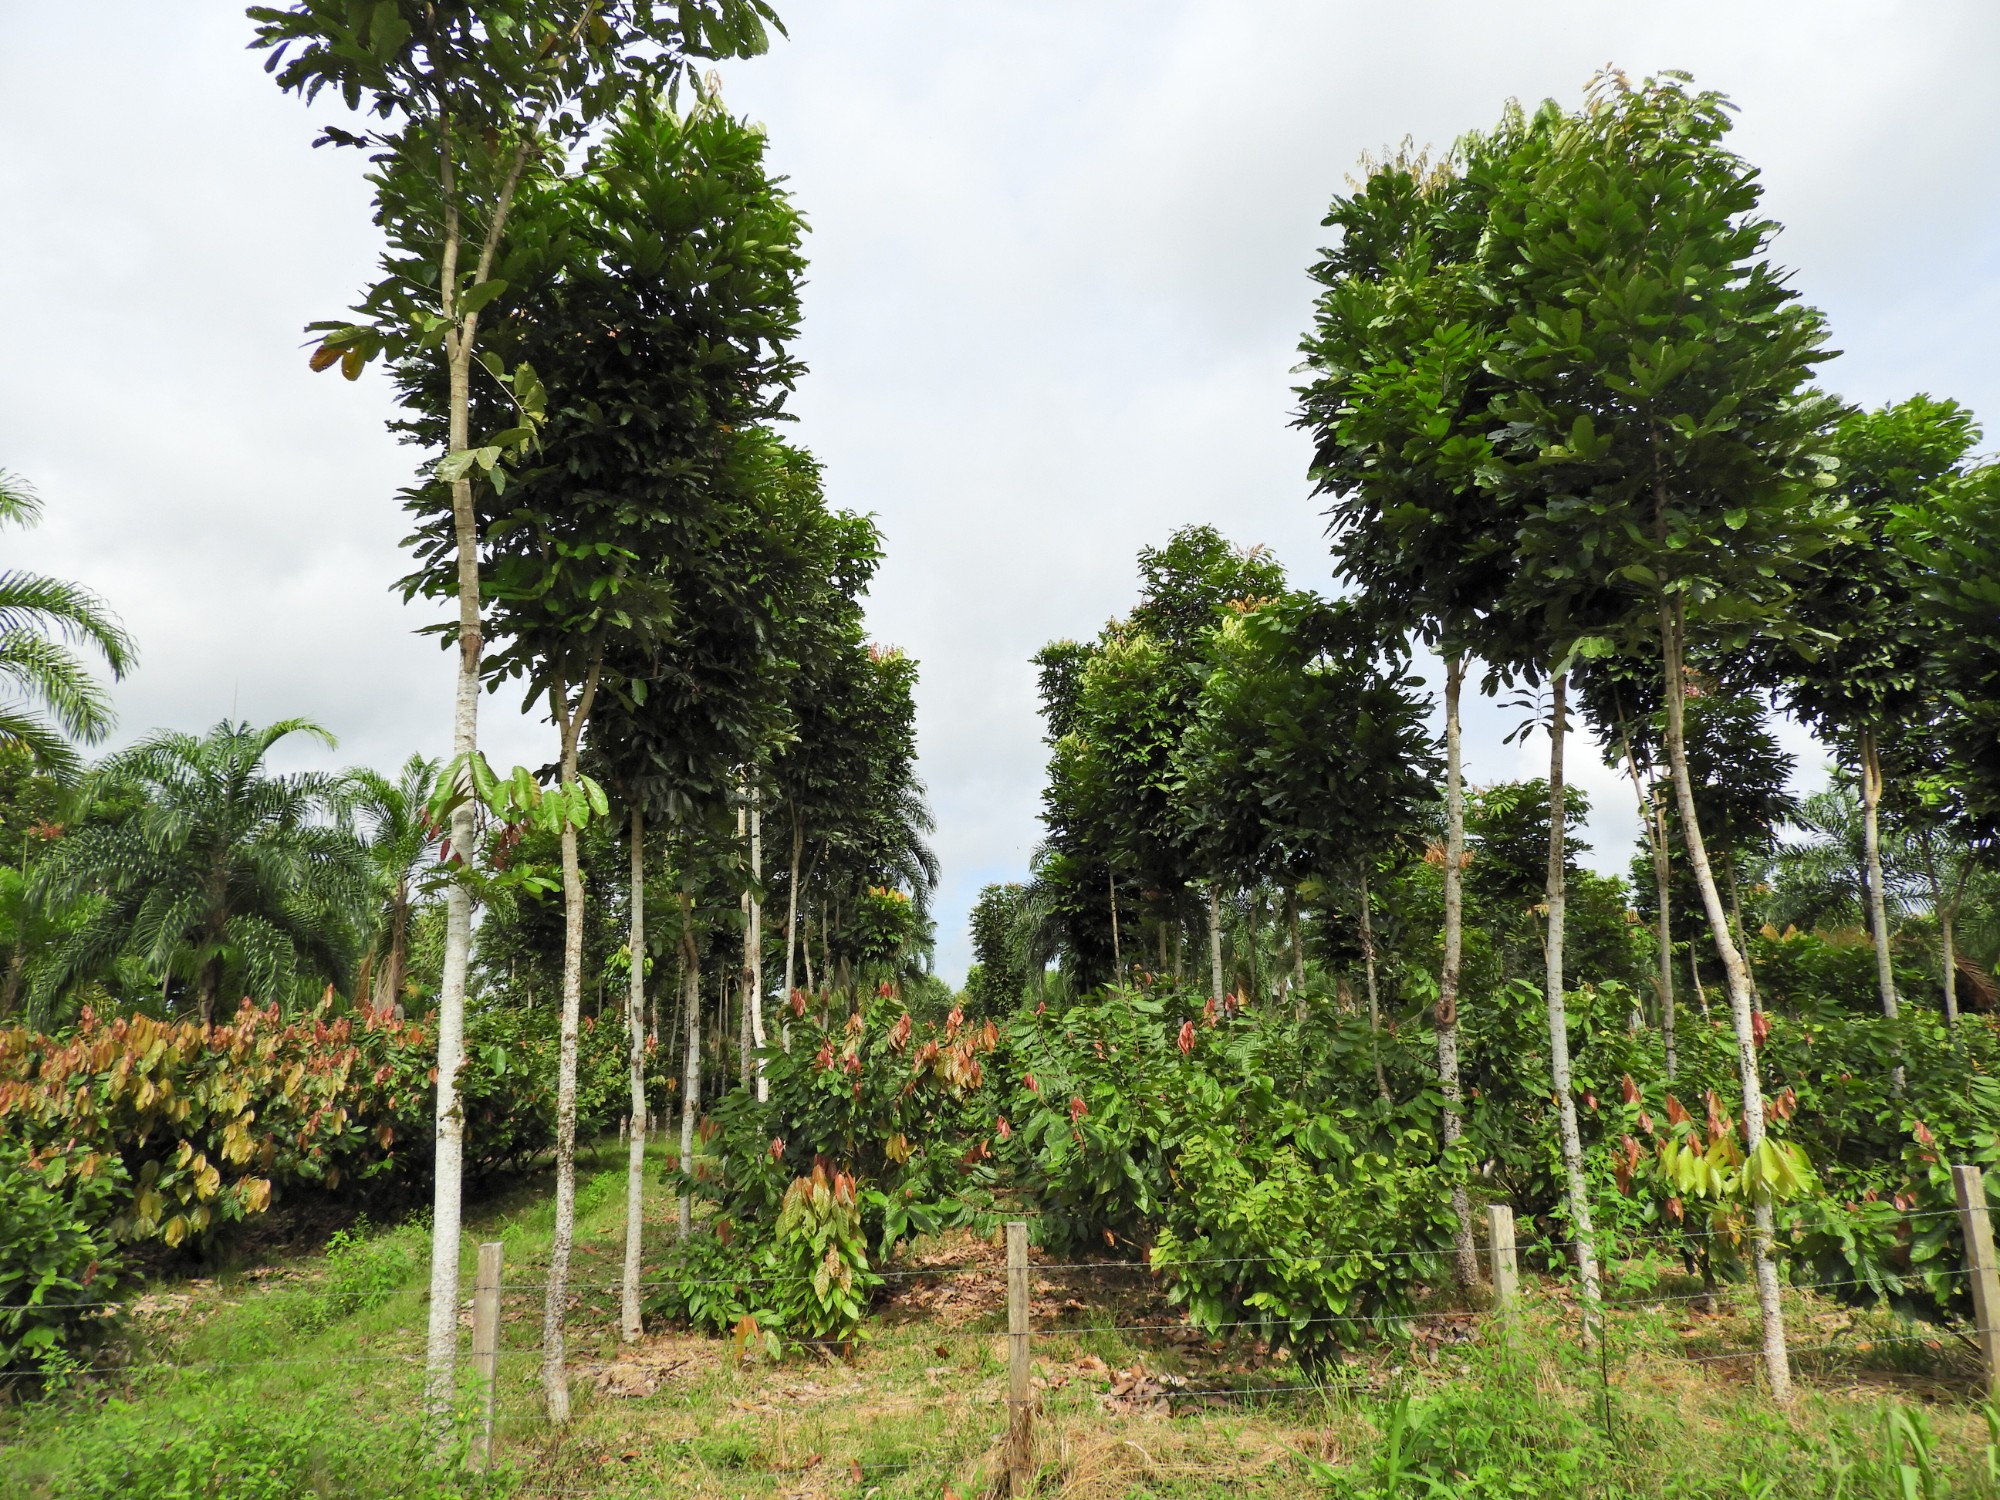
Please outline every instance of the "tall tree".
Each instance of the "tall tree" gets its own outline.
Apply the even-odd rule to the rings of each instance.
[[[1789,790],[1797,759],[1783,749],[1770,728],[1765,703],[1715,681],[1697,679],[1700,688],[1691,690],[1686,723],[1687,755],[1697,817],[1704,836],[1720,856],[1726,896],[1737,942],[1747,946],[1749,929],[1742,905],[1743,865],[1767,855],[1781,827],[1796,816],[1800,806]]]
[[[810,580],[808,591],[782,623],[773,646],[789,665],[786,705],[787,721],[763,768],[773,794],[772,826],[783,830],[786,851],[783,875],[773,874],[772,886],[782,886],[785,905],[782,987],[787,998],[797,986],[803,941],[801,919],[809,914],[806,887],[842,817],[842,807],[866,775],[873,735],[881,726],[871,722],[867,685],[873,670],[861,602],[881,558],[881,538],[870,520],[842,512],[832,516],[821,567]],[[817,468],[799,470],[799,483],[818,485]]]
[[[1457,1017],[1463,954],[1464,795],[1459,711],[1466,664],[1514,571],[1512,535],[1482,487],[1493,384],[1487,365],[1501,322],[1474,265],[1486,227],[1489,166],[1539,123],[1511,115],[1493,137],[1467,135],[1443,163],[1416,156],[1372,164],[1357,191],[1336,199],[1323,223],[1341,234],[1310,272],[1322,288],[1302,351],[1311,379],[1300,390],[1299,424],[1314,438],[1312,476],[1319,492],[1330,497],[1335,565],[1379,614],[1383,633],[1414,633],[1443,656],[1446,778],[1442,953],[1434,1018],[1447,1147],[1463,1132]],[[1462,1184],[1454,1189],[1456,1279],[1464,1287],[1478,1279],[1469,1196]]]
[[[876,644],[863,654],[849,726],[855,735],[848,743],[855,774],[837,802],[824,806],[811,878],[824,954],[832,960],[834,982],[851,992],[860,980],[859,965],[875,968],[878,978],[904,977],[905,961],[921,955],[940,866],[928,839],[935,827],[916,768],[916,709],[917,663],[896,647]]]
[[[1760,191],[1754,171],[1726,148],[1727,102],[1670,76],[1636,85],[1608,74],[1535,171],[1520,175],[1495,221],[1507,225],[1526,303],[1509,319],[1508,441],[1552,471],[1545,484],[1564,499],[1560,522],[1522,532],[1527,567],[1546,566],[1537,548],[1584,560],[1627,600],[1616,627],[1579,645],[1652,657],[1659,667],[1665,703],[1665,741],[1688,858],[1727,979],[1737,1042],[1754,1224],[1752,1255],[1762,1318],[1766,1372],[1776,1399],[1789,1399],[1790,1379],[1771,1237],[1774,1147],[1767,1147],[1748,969],[1733,937],[1700,827],[1686,755],[1686,670],[1691,636],[1726,649],[1787,627],[1786,609],[1801,573],[1847,526],[1820,462],[1831,404],[1806,385],[1822,353],[1823,325],[1764,255],[1777,226],[1755,215]]]
[[[635,0],[394,0],[363,7],[340,0],[297,0],[289,6],[253,6],[254,41],[281,87],[314,103],[323,89],[383,123],[361,132],[326,125],[319,141],[370,151],[377,220],[388,238],[382,272],[349,321],[319,325],[313,368],[339,367],[352,380],[374,355],[442,366],[448,384],[442,448],[434,482],[449,491],[458,656],[453,715],[454,776],[475,756],[483,642],[475,479],[504,484],[503,458],[526,444],[541,402],[533,372],[475,363],[482,310],[507,291],[495,268],[523,182],[559,166],[562,155],[632,98],[647,98],[678,85],[693,59],[761,53],[776,18],[764,0],[689,0],[667,15]],[[463,1123],[455,1086],[463,1049],[463,1007],[472,931],[471,891],[462,881],[448,886],[439,1039],[431,1288],[425,1407],[440,1453],[454,1397]],[[517,406],[515,417],[474,437],[472,411],[475,368],[506,384]],[[453,817],[450,840],[462,868],[475,859],[473,810],[468,800]]]
[[[1122,949],[1124,907],[1117,898],[1121,889],[1153,906],[1159,924],[1178,928],[1186,891],[1197,878],[1206,885],[1214,999],[1221,1001],[1221,908],[1225,894],[1247,867],[1198,861],[1189,822],[1175,800],[1173,760],[1206,674],[1208,633],[1231,605],[1275,596],[1285,589],[1283,570],[1262,546],[1235,547],[1213,526],[1188,526],[1139,554],[1140,598],[1127,618],[1111,622],[1093,643],[1054,643],[1038,655],[1052,760],[1043,816],[1050,836],[1038,881],[1069,913],[1069,951],[1081,981],[1105,973],[1100,948]]]
[[[1400,651],[1375,639],[1355,605],[1328,605],[1309,593],[1289,592],[1236,610],[1211,632],[1209,670],[1192,725],[1177,752],[1178,792],[1197,845],[1221,866],[1236,861],[1354,891],[1372,1036],[1380,1022],[1370,876],[1416,843],[1423,810],[1435,802],[1436,748],[1425,726],[1428,709]],[[1389,1095],[1378,1047],[1374,1056],[1377,1090]]]
[[[1963,827],[1978,841],[2000,840],[2000,463],[1986,463],[1939,485],[1899,513],[1892,529],[1900,545],[1918,558],[1919,601],[1935,660],[1936,716],[1950,780],[1964,800]]]
[[[816,487],[807,510],[769,493],[789,482],[791,460],[754,424],[777,413],[800,368],[786,350],[798,327],[802,220],[763,163],[765,138],[706,98],[684,116],[645,101],[620,116],[578,176],[524,196],[506,270],[533,312],[502,316],[489,339],[503,357],[543,371],[561,395],[541,434],[539,451],[486,517],[493,612],[489,674],[521,676],[563,727],[562,780],[574,785],[587,712],[606,689],[643,711],[659,658],[686,629],[680,613],[721,587],[754,593],[746,670],[761,685],[771,677],[765,638],[818,560],[809,547]],[[430,536],[429,567],[410,584],[434,595],[450,593],[448,514],[417,496]],[[579,975],[565,974],[559,1122],[571,1117]],[[614,762],[637,848],[644,849],[644,808],[657,767]],[[582,895],[572,829],[565,831],[566,946],[580,949]],[[634,1114],[643,1114],[643,1000],[627,1008]],[[570,1133],[558,1123],[558,1245],[567,1240]],[[635,1136],[627,1215],[636,1230],[645,1140]],[[637,1245],[630,1246],[624,1327],[637,1337]],[[562,1297],[552,1275],[549,1347],[560,1350]],[[643,927],[643,859],[627,907]],[[552,1408],[562,1400],[559,1353],[547,1373]]]
[[[1676,993],[1673,965],[1671,847],[1666,788],[1662,771],[1663,751],[1653,730],[1659,692],[1656,675],[1645,663],[1609,655],[1580,661],[1575,671],[1581,709],[1609,758],[1615,756],[1632,783],[1653,883],[1655,962],[1653,981],[1658,1008],[1665,1077],[1671,1082],[1678,1072]]]
[[[1873,412],[1846,412],[1834,430],[1835,479],[1858,524],[1803,582],[1792,610],[1808,634],[1795,638],[1798,647],[1777,664],[1788,704],[1824,737],[1842,746],[1858,764],[1868,888],[1866,908],[1875,951],[1879,1002],[1886,1017],[1895,1018],[1898,1009],[1883,877],[1880,822],[1885,752],[1924,734],[1934,696],[1929,622],[1917,605],[1922,581],[1916,556],[1890,541],[1895,514],[1957,477],[1979,434],[1970,412],[1956,403],[1920,395]]]

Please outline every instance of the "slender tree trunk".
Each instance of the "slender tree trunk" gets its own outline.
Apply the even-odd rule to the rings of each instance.
[[[801,953],[804,964],[807,992],[817,994],[817,988],[812,959],[810,936],[811,923],[809,912],[803,919],[806,927],[802,934]]]
[[[1224,996],[1224,987],[1220,892],[1218,884],[1211,882],[1208,893],[1209,935],[1212,999],[1217,1007],[1221,1006]]]
[[[763,1012],[763,972],[762,903],[756,883],[761,882],[762,860],[761,808],[759,792],[753,788],[750,794],[750,856],[753,887],[749,895],[748,921],[746,927],[744,972],[751,1039],[755,1055],[752,1060],[759,1103],[768,1101],[769,1092],[761,1053],[767,1043]]]
[[[1582,1149],[1573,1089],[1567,1028],[1564,959],[1566,899],[1566,809],[1564,803],[1567,674],[1555,673],[1551,685],[1549,792],[1550,837],[1546,881],[1545,992],[1552,1082],[1556,1096],[1560,1141],[1584,1308],[1586,1339],[1593,1339],[1601,1333],[1601,1293]]]
[[[1462,653],[1454,651],[1445,658],[1446,770],[1447,837],[1443,875],[1443,951],[1438,996],[1434,1012],[1439,1075],[1445,1106],[1442,1121],[1442,1142],[1448,1151],[1463,1136],[1462,1103],[1456,1012],[1462,965],[1462,869],[1464,858],[1464,803],[1460,706],[1464,666]],[[1462,1290],[1474,1286],[1479,1279],[1469,1194],[1463,1181],[1453,1184],[1451,1202],[1454,1215],[1454,1279]]]
[[[754,1046],[751,997],[753,985],[750,963],[750,946],[753,898],[747,884],[739,896],[743,952],[736,976],[736,1021],[739,1086],[751,1087],[754,1073]],[[740,799],[737,812],[737,837],[747,856],[750,845],[748,794],[747,785],[739,785]]]
[[[1956,960],[1954,934],[1954,910],[1950,907],[1940,908],[1940,931],[1943,969],[1942,982],[1942,995],[1944,1012],[1948,1027],[1955,1033],[1959,1019],[1955,972]]]
[[[1294,986],[1302,990],[1305,983],[1304,959],[1301,941],[1297,894],[1295,889],[1288,893],[1287,920]]]
[[[1661,604],[1668,752],[1689,862],[1725,974],[1733,1027],[1737,1041],[1746,1153],[1755,1151],[1765,1136],[1765,1113],[1755,1041],[1747,966],[1735,946],[1699,828],[1685,750],[1684,616],[1681,602],[1662,598]],[[1773,1207],[1767,1194],[1753,1198],[1752,1263],[1759,1305],[1765,1367],[1774,1400],[1788,1404],[1792,1389],[1777,1271],[1773,1257]]]
[[[1655,847],[1655,880],[1658,918],[1656,940],[1665,1077],[1668,1082],[1673,1082],[1677,1069],[1676,1010],[1674,978],[1672,971],[1672,934],[1670,910],[1670,849],[1663,798],[1657,781],[1652,789],[1652,835]]]
[[[1879,818],[1882,778],[1878,748],[1873,731],[1863,731],[1860,744],[1864,847],[1867,871],[1869,914],[1875,951],[1879,998],[1884,1017],[1894,1020],[1898,1015],[1898,997],[1895,985],[1886,904],[1886,888],[1880,845]]]
[[[630,810],[629,983],[627,1005],[631,1126],[628,1143],[625,1244],[621,1302],[621,1336],[625,1342],[634,1342],[641,1336],[640,1287],[643,1240],[645,1125],[648,1113],[644,1074],[646,978],[644,812],[636,798]]]
[[[1246,999],[1251,1003],[1261,1003],[1261,974],[1260,952],[1266,901],[1262,885],[1254,888],[1247,919],[1247,984]]]
[[[1122,983],[1123,971],[1120,930],[1120,918],[1115,879],[1115,869],[1107,862],[1107,885],[1114,963],[1113,984]]]
[[[565,921],[555,1149],[556,1185],[554,1221],[544,1313],[542,1376],[550,1420],[560,1426],[570,1419],[565,1350],[568,1270],[574,1241],[578,1034],[580,1027],[585,898],[579,863],[577,826],[565,817],[560,834]],[[559,677],[550,691],[552,714],[562,736],[561,781],[565,794],[577,784],[579,741],[592,708],[599,668],[593,660],[574,708],[567,701],[567,688]]]
[[[1954,881],[1951,897],[1947,898],[1936,867],[1935,852],[1927,838],[1926,845],[1926,864],[1932,895],[1932,905],[1939,922],[1942,970],[1941,976],[1943,1008],[1948,1028],[1955,1033],[1958,1022],[1954,928],[1958,905],[1963,890],[1962,861],[1960,878]]]
[[[469,887],[456,881],[447,886],[438,1016],[430,1289],[426,1336],[425,1416],[435,1455],[446,1453],[455,1395],[460,1240],[462,1229],[463,1117],[457,1078],[463,1062],[464,1010],[472,937],[472,899]],[[448,382],[447,457],[470,448],[470,373],[479,322],[478,309],[463,313],[456,308],[461,231],[451,118],[440,116],[439,182],[444,212],[439,286]],[[461,769],[477,751],[477,718],[482,650],[480,536],[470,476],[451,482],[458,613],[458,646],[453,715],[453,757]],[[516,191],[543,118],[539,112],[521,139],[497,197],[472,277],[474,288],[489,281]],[[453,858],[468,869],[476,855],[474,810],[467,799],[449,820]]]
[[[695,937],[691,897],[684,891],[679,895],[682,915],[682,983],[685,1038],[681,1098],[681,1110],[678,1170],[685,1175],[693,1171],[694,1138],[701,1086],[699,945]],[[684,1189],[678,1201],[678,1230],[681,1241],[690,1238],[692,1223],[692,1195]]]
[[[1370,885],[1364,870],[1358,881],[1359,932],[1363,949],[1370,1036],[1371,1056],[1378,1094],[1385,1101],[1391,1098],[1379,1046],[1380,1016],[1376,955],[1372,924]]]
[[[1675,1069],[1673,999],[1672,944],[1669,912],[1670,872],[1667,861],[1667,841],[1660,794],[1656,779],[1649,788],[1642,778],[1628,725],[1621,710],[1618,722],[1624,761],[1635,793],[1640,821],[1646,832],[1655,875],[1657,917],[1655,927],[1657,969],[1654,979],[1660,1009],[1667,1078],[1671,1082]],[[1643,1016],[1637,1015],[1635,1006],[1634,1032],[1643,1027]]]
[[[1753,958],[1748,940],[1747,924],[1743,914],[1735,853],[1733,849],[1724,850],[1723,865],[1736,943],[1744,956],[1746,973],[1749,977],[1753,1014],[1761,1013],[1761,996],[1756,983]]]
[[[787,1005],[795,988],[796,971],[795,960],[798,948],[799,891],[803,849],[803,829],[795,805],[792,810],[793,831],[788,892],[786,931],[786,949],[784,986]]]
[[[426,1344],[426,1419],[440,1452],[446,1440],[455,1400],[459,1266],[462,1217],[463,1117],[457,1078],[463,1061],[464,1011],[472,932],[472,896],[468,887],[455,881],[446,886],[444,936],[439,1001],[430,1290]],[[455,758],[476,754],[482,641],[477,526],[469,478],[451,484],[458,569],[459,650],[454,699],[453,742]],[[450,360],[450,453],[467,447],[469,428],[469,373],[464,361]],[[476,856],[474,811],[468,800],[449,819],[453,860],[468,869]],[[448,264],[455,251],[455,235],[448,251]]]
[[[1705,987],[1702,982],[1694,941],[1690,940],[1689,952],[1691,985],[1694,990],[1704,1021],[1710,1017],[1710,1008],[1706,998]]]
[[[212,1024],[215,999],[219,989],[219,960],[212,959],[202,965],[198,975],[197,1004],[200,1024],[205,1029]]]

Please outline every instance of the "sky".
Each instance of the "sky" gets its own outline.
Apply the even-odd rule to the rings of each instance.
[[[1322,215],[1362,156],[1409,139],[1435,148],[1496,119],[1505,100],[1576,102],[1597,68],[1684,69],[1740,106],[1736,147],[1763,170],[1780,260],[1834,329],[1831,388],[1869,405],[1928,390],[2000,422],[2000,94],[2000,8],[1980,3],[1512,3],[1105,0],[779,0],[791,34],[766,57],[723,68],[725,102],[769,128],[772,157],[812,222],[797,436],[824,461],[831,503],[877,516],[888,554],[868,603],[872,633],[918,658],[920,765],[937,816],[939,972],[957,981],[969,959],[964,917],[982,884],[1023,877],[1035,843],[1043,758],[1029,656],[1050,639],[1089,636],[1135,601],[1137,549],[1197,521],[1274,550],[1298,587],[1335,590],[1292,393]],[[66,6],[0,0],[0,465],[34,482],[48,511],[41,528],[0,540],[5,564],[75,577],[106,597],[140,641],[141,667],[116,689],[120,736],[306,714],[340,736],[335,753],[300,746],[282,764],[392,765],[449,747],[450,664],[392,588],[405,569],[395,492],[418,458],[387,433],[387,383],[309,373],[300,329],[343,310],[368,278],[377,246],[358,158],[308,145],[332,109],[283,96],[262,73],[239,5],[100,0],[84,28]],[[1467,772],[1476,783],[1538,773],[1546,744],[1502,743],[1518,712],[1475,703],[1467,708]],[[1593,797],[1592,864],[1622,870],[1637,828],[1620,774],[1573,753],[1572,773]],[[504,695],[486,700],[481,739],[496,764],[552,760],[554,732]],[[1789,725],[1803,786],[1818,780],[1825,757]]]

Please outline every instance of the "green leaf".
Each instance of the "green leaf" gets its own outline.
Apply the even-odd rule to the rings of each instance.
[[[509,283],[503,278],[491,278],[467,289],[460,298],[457,311],[462,315],[469,315],[477,312],[506,292]]]

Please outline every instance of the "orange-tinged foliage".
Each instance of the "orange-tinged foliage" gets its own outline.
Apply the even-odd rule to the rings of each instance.
[[[372,1175],[394,1166],[397,1138],[418,1139],[428,1107],[424,1076],[431,1063],[421,1028],[364,1007],[356,1016],[332,1016],[330,1001],[292,1020],[248,1002],[226,1023],[211,1025],[127,1015],[106,1021],[87,1011],[75,1031],[57,1038],[16,1027],[0,1029],[0,1137],[20,1141],[52,1184],[68,1174],[93,1175],[108,1156],[121,1158],[132,1183],[131,1197],[112,1229],[123,1238],[156,1238],[175,1246],[268,1208],[275,1187],[314,1182],[333,1189],[345,1178]]]

